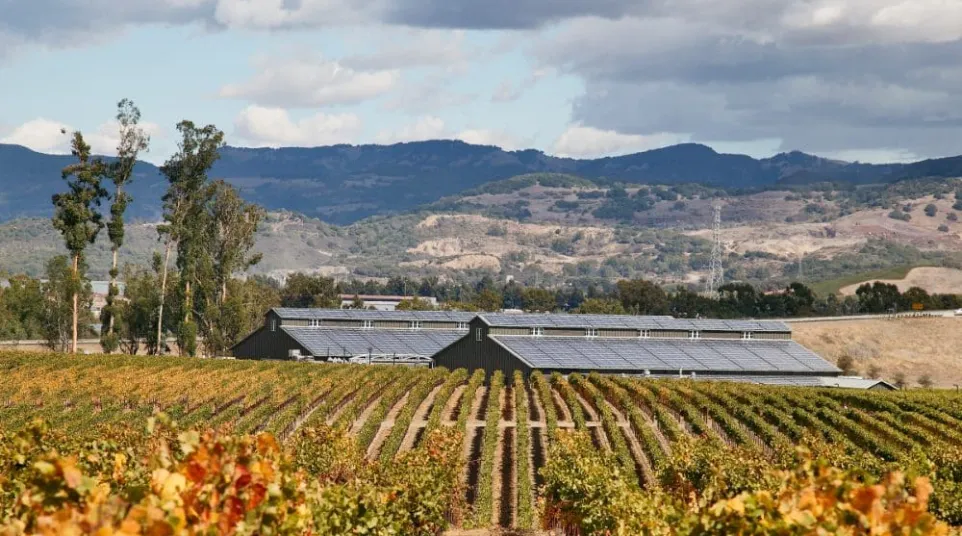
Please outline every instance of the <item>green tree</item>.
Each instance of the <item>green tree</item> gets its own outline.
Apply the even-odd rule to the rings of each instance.
[[[169,260],[172,249],[176,249],[182,298],[182,316],[178,331],[178,344],[182,354],[195,355],[197,328],[193,317],[194,313],[192,297],[193,287],[201,271],[205,247],[210,245],[205,233],[208,229],[206,205],[212,192],[208,185],[208,172],[219,157],[219,150],[224,144],[224,134],[211,124],[199,129],[193,122],[184,120],[176,126],[182,138],[178,145],[178,151],[160,168],[170,184],[163,198],[165,223],[157,228],[166,245],[161,280],[161,294],[163,298],[158,309],[157,346],[161,348]]]
[[[212,256],[212,264],[219,292],[218,303],[225,303],[228,295],[228,282],[235,272],[244,271],[261,261],[262,253],[251,254],[255,241],[257,228],[264,215],[264,209],[257,205],[245,202],[234,187],[223,181],[216,181],[212,186],[209,223],[210,227],[207,233],[211,243],[207,252]]]
[[[901,301],[901,295],[896,285],[883,283],[878,281],[871,284],[866,283],[858,287],[856,291],[856,295],[859,301],[861,311],[869,313],[883,313],[898,306]]]
[[[44,313],[45,307],[43,286],[39,279],[31,278],[25,275],[18,275],[9,278],[7,288],[0,288],[0,338],[8,340],[38,339],[43,338]]]
[[[933,300],[927,291],[920,287],[915,286],[908,289],[901,297],[900,304],[902,308],[907,310],[914,309],[914,304],[920,304],[925,309],[933,309]]]
[[[71,347],[75,354],[77,337],[92,334],[90,326],[94,319],[90,313],[92,302],[92,292],[89,282],[84,282],[76,276],[77,272],[86,268],[82,260],[77,265],[61,254],[52,258],[46,265],[46,282],[43,286],[42,312],[43,334],[49,348],[55,351],[65,351]]]
[[[279,296],[276,289],[253,279],[244,280],[232,279],[228,282],[227,300],[222,303],[214,304],[204,312],[201,323],[203,329],[205,353],[209,356],[227,355],[232,346],[257,327],[263,324],[263,315],[271,308],[279,305]]]
[[[532,312],[551,312],[557,308],[557,303],[555,294],[547,289],[539,288],[533,288],[529,287],[522,290],[522,307],[525,311]]]
[[[618,295],[625,310],[633,314],[648,315],[655,315],[666,314],[669,303],[667,293],[659,286],[651,282],[641,279],[623,280],[617,283]]]
[[[416,296],[411,299],[404,299],[399,302],[396,307],[397,310],[420,311],[430,311],[435,309],[429,301],[421,299]]]
[[[316,275],[312,275],[301,273],[294,273],[289,276],[281,293],[281,306],[301,308],[308,307],[335,308],[340,307],[341,301],[338,294],[336,284],[332,278]]]
[[[495,312],[500,311],[503,307],[503,297],[499,292],[492,288],[485,288],[476,295],[472,303],[478,310],[486,312]]]
[[[574,312],[578,314],[626,314],[626,311],[622,304],[617,300],[605,298],[586,298]]]
[[[102,217],[97,209],[106,193],[101,184],[107,168],[102,160],[91,156],[91,148],[85,141],[80,131],[74,132],[71,143],[71,152],[79,161],[64,168],[62,172],[63,179],[67,181],[68,192],[55,194],[52,199],[55,209],[52,224],[63,236],[66,247],[70,254],[73,280],[71,287],[74,291],[72,298],[72,336],[71,353],[77,353],[80,290],[84,276],[81,270],[83,254],[88,245],[92,244],[103,227]]]
[[[129,355],[137,355],[141,346],[141,340],[146,346],[146,351],[150,356],[159,353],[157,342],[153,336],[161,300],[159,278],[160,262],[155,262],[156,271],[135,270],[128,266],[124,275],[125,284],[124,299],[119,305],[120,313],[117,318],[116,330],[121,350]]]
[[[117,159],[109,166],[108,175],[114,186],[110,211],[111,217],[106,226],[112,249],[112,260],[109,274],[110,280],[105,306],[102,312],[101,345],[106,354],[115,351],[120,343],[115,333],[116,318],[119,312],[116,302],[119,293],[117,284],[118,270],[118,253],[124,242],[124,216],[126,209],[132,198],[124,188],[131,182],[139,154],[148,150],[149,137],[139,125],[141,114],[139,109],[129,99],[123,99],[118,104],[116,119],[119,123],[120,139],[117,149]]]

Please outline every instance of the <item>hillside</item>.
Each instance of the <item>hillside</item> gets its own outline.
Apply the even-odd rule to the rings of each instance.
[[[225,148],[211,174],[239,186],[246,197],[272,210],[289,210],[339,224],[349,224],[370,216],[402,212],[489,183],[528,173],[568,173],[603,183],[615,181],[638,184],[677,184],[700,183],[731,190],[829,182],[856,184],[886,182],[903,178],[930,176],[945,177],[962,175],[961,159],[940,159],[909,165],[873,165],[832,161],[795,151],[760,160],[741,155],[720,154],[703,145],[685,144],[624,156],[582,160],[554,157],[535,150],[505,151],[496,147],[472,145],[457,141],[441,140],[387,145],[343,145],[309,148]],[[18,146],[0,144],[0,220],[50,214],[50,196],[62,188],[60,171],[72,157],[40,154]],[[153,220],[159,212],[159,201],[165,183],[155,166],[141,162],[131,191],[135,200],[130,209],[133,217]]]
[[[881,378],[891,381],[900,373],[904,375],[909,385],[917,386],[919,378],[928,375],[937,387],[950,388],[962,385],[962,362],[959,358],[959,350],[962,346],[962,318],[924,318],[920,319],[876,320],[858,320],[838,322],[802,322],[793,324],[793,339],[834,363],[843,355],[853,357],[858,375],[868,375],[874,366]]]
[[[699,284],[707,271],[710,249],[711,189],[695,185],[607,187],[570,175],[536,174],[490,183],[409,213],[369,218],[344,227],[290,212],[270,212],[258,236],[256,248],[265,258],[253,271],[281,277],[292,271],[309,271],[340,277],[434,276],[473,280],[487,274],[499,278],[512,276],[523,282],[555,285],[577,278],[612,281],[624,277],[643,277],[669,284]],[[927,266],[962,267],[962,224],[954,207],[956,180],[927,183],[906,183],[848,191],[778,190],[724,197],[722,238],[726,249],[726,280],[743,280],[774,289],[798,277],[798,261],[803,254],[802,280],[812,282],[851,277],[845,285],[860,281],[859,274],[898,267]],[[19,219],[0,224],[0,271],[40,274],[47,259],[62,251],[61,240],[46,219]],[[148,266],[151,255],[160,249],[154,223],[130,223],[121,261]],[[93,277],[104,277],[109,257],[105,234],[87,254]],[[890,207],[915,207],[910,221],[889,217]],[[925,216],[921,208],[931,204],[938,209],[933,217]]]
[[[897,279],[869,279],[843,287],[838,291],[843,295],[855,295],[856,291],[861,284],[880,282],[896,285],[902,293],[910,288],[915,287],[922,288],[929,293],[956,294],[962,293],[962,270],[948,268],[930,267],[919,267],[911,270],[906,273],[905,277]]]

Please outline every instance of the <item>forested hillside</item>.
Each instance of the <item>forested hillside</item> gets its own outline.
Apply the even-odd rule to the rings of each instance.
[[[333,146],[309,148],[249,148],[225,147],[210,176],[224,179],[241,189],[246,199],[272,210],[290,210],[344,225],[369,216],[405,211],[472,188],[525,173],[568,173],[604,183],[619,181],[634,184],[673,184],[700,183],[727,189],[761,188],[779,184],[807,184],[830,181],[860,184],[894,181],[901,178],[930,176],[947,177],[962,175],[962,161],[956,158],[925,161],[911,165],[873,165],[832,161],[795,151],[760,160],[742,155],[720,154],[703,145],[685,144],[624,156],[585,160],[552,157],[536,150],[505,151],[496,147],[472,145],[458,141],[442,140],[389,145]],[[50,214],[49,198],[61,186],[60,171],[71,157],[45,155],[17,146],[0,144],[0,220]],[[160,214],[159,199],[165,187],[156,166],[140,162],[130,190],[135,199],[130,208],[132,216],[153,220]]]

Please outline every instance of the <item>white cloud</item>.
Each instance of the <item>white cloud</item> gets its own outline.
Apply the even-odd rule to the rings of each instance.
[[[11,133],[0,140],[0,143],[21,145],[39,152],[51,154],[69,154],[72,132],[77,129],[65,123],[43,118],[39,118],[27,122],[13,129]],[[83,132],[85,141],[90,145],[93,153],[108,156],[116,156],[116,148],[119,143],[119,124],[112,120],[101,125],[94,131]],[[142,121],[141,126],[148,135],[156,136],[163,131],[157,124]]]
[[[558,156],[576,158],[587,158],[625,154],[648,150],[688,141],[688,136],[672,133],[662,133],[651,135],[641,135],[623,134],[610,130],[602,130],[577,124],[568,127],[553,144],[551,152]]]
[[[0,140],[0,143],[20,145],[31,149],[35,151],[52,154],[62,154],[69,153],[69,137],[70,127],[63,123],[42,118],[38,118],[14,128],[12,132]],[[67,133],[61,131],[66,129]]]
[[[373,3],[369,0],[301,0],[297,3],[286,0],[218,0],[215,13],[216,21],[231,28],[260,29],[269,29],[330,26],[340,24],[359,22],[364,19],[366,8]]]
[[[259,72],[250,80],[241,84],[228,84],[220,90],[220,97],[247,99],[260,105],[282,107],[310,107],[355,104],[378,97],[394,88],[399,78],[399,71],[393,70],[359,71],[343,66],[339,62],[317,57],[302,56],[284,59],[262,57],[255,60]]]
[[[291,119],[287,111],[279,108],[270,108],[255,106],[249,106],[240,113],[235,122],[235,135],[251,145],[272,147],[287,146],[318,146],[353,142],[362,131],[362,120],[352,113],[336,114],[326,114],[320,113],[295,121]]]
[[[405,142],[422,141],[436,139],[442,139],[449,136],[445,126],[445,122],[440,118],[436,116],[425,116],[420,118],[416,122],[404,126],[397,130],[381,130],[375,137],[376,142],[382,144],[391,144],[401,142]]]

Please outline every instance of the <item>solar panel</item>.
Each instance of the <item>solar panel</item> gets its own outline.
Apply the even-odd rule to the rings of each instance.
[[[682,339],[648,339],[634,338],[618,339],[563,337],[491,336],[493,340],[520,356],[536,368],[548,368],[591,370],[648,370],[654,372],[673,373],[679,370],[707,375],[713,372],[778,373],[838,373],[837,369],[810,351],[791,341],[694,340]]]
[[[381,354],[412,354],[427,357],[431,357],[441,350],[464,336],[464,331],[448,330],[425,330],[421,331],[342,329],[323,329],[282,326],[282,330],[290,335],[315,356],[350,356],[366,354],[370,352]]]
[[[409,321],[416,320],[442,322],[469,322],[475,318],[476,314],[468,312],[450,311],[383,311],[340,309],[306,308],[274,308],[274,312],[283,319],[317,319],[340,320],[368,320]]]

